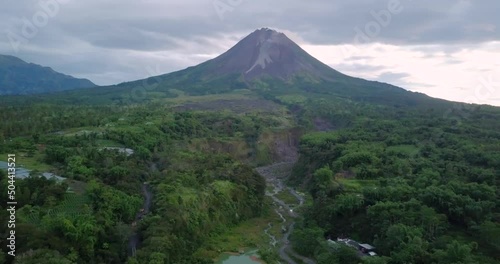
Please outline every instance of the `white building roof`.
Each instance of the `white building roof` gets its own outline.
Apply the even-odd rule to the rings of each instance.
[[[360,244],[358,245],[368,250],[371,250],[375,248],[375,247],[372,246],[368,244]]]

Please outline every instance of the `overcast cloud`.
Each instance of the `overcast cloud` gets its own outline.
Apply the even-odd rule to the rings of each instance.
[[[312,55],[341,72],[359,77],[391,83],[408,89],[451,100],[500,105],[500,18],[496,12],[500,9],[500,2],[496,0],[471,1],[467,0],[443,0],[439,1],[421,0],[359,0],[355,1],[323,0],[310,1],[286,0],[197,0],[170,1],[160,0],[41,0],[3,0],[0,15],[0,53],[17,56],[26,61],[52,67],[57,71],[89,79],[100,85],[114,84],[183,69],[219,55],[256,28],[267,27],[282,31]],[[26,30],[26,20],[33,24],[35,30]],[[373,14],[388,15],[380,18]],[[42,8],[44,4],[52,8]]]

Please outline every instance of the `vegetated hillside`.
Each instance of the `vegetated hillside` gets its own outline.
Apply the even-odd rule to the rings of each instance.
[[[92,82],[86,79],[80,79],[67,75],[56,72],[50,68],[26,62],[18,58],[12,56],[0,55],[0,95],[18,95],[35,94],[48,93],[81,88],[87,88],[96,86]]]
[[[381,113],[376,117],[364,118],[360,116],[349,128],[328,132],[305,134],[300,145],[300,157],[290,182],[306,187],[314,198],[314,202],[305,217],[304,223],[298,227],[293,237],[293,243],[299,253],[317,258],[318,263],[360,263],[356,251],[337,251],[325,242],[327,238],[348,237],[357,241],[374,245],[380,257],[365,259],[367,263],[499,263],[500,211],[499,195],[500,185],[500,108],[474,106],[463,110],[461,118],[445,116],[433,111],[421,111],[395,118]]]

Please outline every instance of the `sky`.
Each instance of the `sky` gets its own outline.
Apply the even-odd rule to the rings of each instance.
[[[99,85],[110,85],[180,70],[218,56],[256,29],[266,27],[281,31],[316,58],[340,72],[357,77],[385,82],[447,100],[500,106],[500,17],[497,13],[500,8],[500,0],[473,0],[357,0],[353,1],[327,0],[304,1],[294,0],[188,0],[178,1],[156,0],[22,0],[3,0],[0,16],[0,54],[13,55],[29,62],[51,67],[56,71],[82,78],[87,78]]]

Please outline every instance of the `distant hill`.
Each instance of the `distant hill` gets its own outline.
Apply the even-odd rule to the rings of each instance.
[[[16,57],[12,56],[0,55],[0,95],[16,95],[35,94],[55,92],[83,88],[94,87],[97,85],[86,79],[79,79],[65,74],[59,73],[48,67],[44,67],[36,64],[26,62]]]

